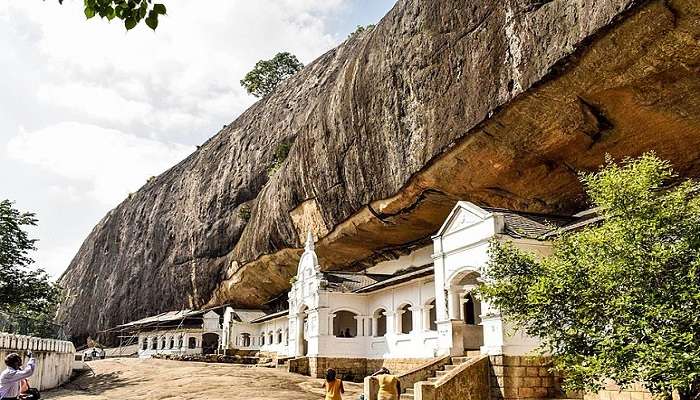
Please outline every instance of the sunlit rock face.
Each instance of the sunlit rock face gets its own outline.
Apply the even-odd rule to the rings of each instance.
[[[613,0],[402,0],[374,29],[355,36],[323,56],[251,108],[179,164],[145,186],[109,213],[91,232],[60,282],[69,290],[59,316],[78,340],[114,325],[167,310],[230,303],[252,307],[288,288],[307,229],[315,232],[321,265],[327,269],[357,269],[382,259],[393,258],[426,241],[459,198],[484,205],[534,211],[569,212],[585,205],[576,173],[596,168],[608,153],[618,158],[651,150],[672,161],[683,176],[700,176],[700,2],[693,0],[649,1]],[[293,143],[288,156],[274,173],[270,173],[280,143]]]

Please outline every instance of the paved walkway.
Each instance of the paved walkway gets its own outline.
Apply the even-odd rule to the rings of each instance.
[[[122,359],[109,359],[89,363],[95,373],[86,375],[68,384],[63,388],[47,392],[42,397],[48,399],[92,400],[113,399],[172,400],[191,399],[205,399],[209,400],[232,399],[260,400],[265,399],[285,399],[290,400],[323,399],[322,380],[291,374],[281,369],[250,367],[227,364],[211,364],[156,360]],[[362,389],[360,384],[345,383],[346,393],[343,399],[356,400]]]

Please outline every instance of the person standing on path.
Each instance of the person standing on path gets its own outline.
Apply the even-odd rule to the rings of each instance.
[[[371,375],[377,378],[378,382],[378,400],[400,400],[401,391],[400,382],[397,376],[392,374],[387,368],[383,367],[378,371]]]
[[[33,356],[32,352],[28,352],[29,361],[26,367],[22,369],[22,357],[15,353],[9,354],[4,360],[7,367],[0,375],[0,399],[5,400],[16,400],[20,393],[20,386],[22,381],[32,376],[35,370],[36,365],[36,361]]]
[[[325,400],[342,400],[342,394],[344,393],[344,389],[342,380],[336,377],[336,371],[333,369],[328,369],[326,373],[326,380],[324,383],[324,387],[326,390]]]

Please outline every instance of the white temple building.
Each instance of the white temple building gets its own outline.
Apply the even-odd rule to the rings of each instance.
[[[276,353],[280,357],[375,359],[412,359],[431,358],[443,355],[462,355],[469,350],[491,355],[520,355],[529,353],[538,343],[537,339],[513,331],[502,320],[498,310],[478,301],[472,294],[488,262],[488,248],[492,240],[509,241],[518,247],[542,255],[550,253],[551,244],[543,237],[566,224],[572,222],[572,218],[485,208],[466,202],[459,202],[433,237],[432,242],[396,260],[382,262],[360,273],[334,272],[324,271],[316,255],[311,234],[307,238],[304,252],[299,262],[296,278],[288,295],[288,308],[280,301],[273,310],[240,310],[228,307],[224,314],[222,349],[253,350]]]

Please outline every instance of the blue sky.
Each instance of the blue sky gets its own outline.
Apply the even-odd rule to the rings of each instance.
[[[83,20],[80,0],[66,0],[61,7],[54,1],[5,0],[0,3],[0,62],[4,72],[0,77],[0,197],[15,201],[18,208],[36,212],[40,226],[31,232],[39,241],[39,249],[33,258],[55,278],[62,273],[86,236],[103,216],[148,179],[174,165],[255,101],[237,83],[258,59],[270,57],[279,51],[292,51],[306,64],[346,39],[356,26],[378,22],[396,2],[392,0],[186,0],[165,1],[169,10],[155,34],[143,26],[127,33],[117,24]]]

